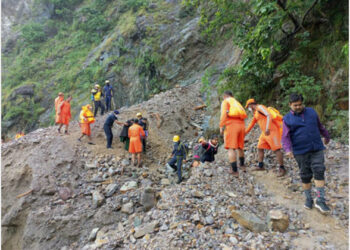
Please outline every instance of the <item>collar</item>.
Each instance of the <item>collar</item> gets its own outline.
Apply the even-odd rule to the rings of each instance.
[[[292,110],[289,111],[293,114],[291,115],[300,115],[304,114],[305,110],[305,106],[300,114],[297,114]]]

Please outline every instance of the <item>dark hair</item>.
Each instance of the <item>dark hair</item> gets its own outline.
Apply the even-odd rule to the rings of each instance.
[[[219,137],[215,134],[211,136],[212,141],[214,139],[218,139]]]
[[[227,91],[224,92],[224,95],[227,95],[232,97],[233,95],[233,93],[232,92],[227,90]]]
[[[303,101],[303,98],[302,94],[294,93],[293,92],[290,96],[289,101],[289,103],[295,103],[293,102]]]
[[[134,123],[138,123],[139,121],[139,120],[135,118],[134,120],[133,118],[134,122]]]

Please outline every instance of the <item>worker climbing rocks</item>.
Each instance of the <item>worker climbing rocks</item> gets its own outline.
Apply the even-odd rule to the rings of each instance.
[[[130,138],[129,151],[132,155],[132,164],[135,166],[141,167],[141,160],[142,144],[141,139],[142,135],[144,138],[145,134],[145,133],[143,129],[139,124],[139,123],[138,119],[134,119],[134,121],[133,125],[129,128],[128,133],[128,137]],[[137,164],[135,161],[135,155],[137,155]]]
[[[317,192],[317,197],[315,201],[315,207],[322,213],[326,214],[330,213],[330,208],[326,205],[325,198],[325,179],[324,175],[325,171],[324,158],[324,153],[323,151],[325,148],[321,139],[321,134],[325,139],[324,143],[327,145],[329,143],[330,139],[329,133],[321,123],[315,110],[309,107],[303,107],[303,96],[300,94],[294,93],[290,95],[289,104],[291,111],[283,117],[283,127],[282,144],[288,158],[294,156],[298,164],[300,176],[306,200],[304,206],[307,209],[312,209],[314,202],[312,198],[311,191],[312,186],[311,181],[313,177],[314,179]]]
[[[237,150],[240,162],[240,167],[245,171],[244,157],[244,153],[243,149],[244,147],[245,125],[244,120],[247,116],[245,111],[241,104],[234,98],[231,91],[225,91],[223,95],[224,100],[221,105],[220,130],[220,134],[224,134],[224,146],[228,151],[228,155],[230,164],[232,169],[232,173],[235,178],[239,176],[237,165],[237,161],[236,152]]]
[[[103,102],[102,104],[101,98],[103,97],[103,93],[102,93],[100,85],[96,84],[92,90],[91,89],[92,96],[93,94],[94,108],[94,117],[96,117],[99,108],[101,109],[101,113],[100,111],[101,117],[104,113],[105,108]]]
[[[215,154],[217,154],[218,150],[218,136],[216,135],[212,135],[210,140],[208,142],[204,142],[203,141],[202,146],[204,150],[203,154],[201,157],[201,162],[211,162],[215,161]]]
[[[111,103],[113,96],[114,92],[109,80],[106,80],[105,83],[106,84],[103,89],[104,94],[105,96],[106,108],[106,112],[109,112],[107,111],[111,110]]]
[[[68,134],[68,130],[69,124],[71,117],[71,107],[70,102],[72,99],[72,97],[70,96],[64,101],[60,107],[60,112],[59,116],[60,124],[58,130],[59,134],[63,125],[65,125],[65,134]]]
[[[106,135],[107,141],[107,149],[112,149],[112,144],[113,138],[112,127],[114,123],[114,122],[120,125],[124,125],[125,124],[116,120],[118,120],[117,116],[119,113],[119,111],[118,110],[114,110],[113,113],[108,116],[104,124],[104,131]]]
[[[129,146],[130,140],[128,136],[128,132],[129,128],[134,122],[134,121],[135,120],[131,119],[127,121],[126,122],[124,125],[120,134],[120,141],[124,143],[124,149],[127,151],[129,151]]]
[[[198,144],[196,144],[193,148],[193,160],[192,167],[196,167],[200,165],[201,158],[204,153],[205,149],[203,148],[203,144],[206,143],[205,139],[206,138],[202,137],[198,139]]]
[[[180,136],[176,135],[173,138],[174,145],[170,161],[166,164],[169,169],[169,165],[173,170],[173,171],[177,171],[178,177],[178,179],[177,184],[178,184],[182,182],[182,162],[186,162],[186,158],[188,153],[187,150],[187,146],[183,143],[180,140]]]
[[[64,94],[61,92],[59,92],[58,95],[59,96],[55,98],[55,124],[61,124],[60,117],[61,105],[63,104],[64,98]]]
[[[278,123],[274,120],[272,115],[268,108],[263,105],[259,104],[258,105],[254,99],[247,100],[245,108],[248,108],[253,114],[253,118],[245,132],[245,135],[249,133],[257,122],[261,130],[261,135],[260,135],[257,147],[258,149],[258,166],[253,169],[255,171],[261,171],[265,170],[264,165],[264,151],[265,149],[274,151],[279,165],[279,171],[276,177],[281,177],[286,174],[286,170],[283,164],[283,155],[281,149],[282,148],[281,141],[281,136],[280,129]]]
[[[145,132],[145,136],[141,138],[142,142],[143,153],[144,152],[146,152],[146,140],[148,136],[148,122],[146,117],[145,119],[142,115],[142,113],[137,113],[136,116],[139,122],[139,124],[143,129]]]
[[[78,141],[82,141],[81,140],[85,135],[87,136],[89,141],[88,144],[95,145],[92,141],[91,136],[91,131],[90,124],[94,123],[95,119],[92,112],[92,106],[88,104],[89,105],[82,106],[82,109],[80,113],[80,125],[82,133],[82,134],[80,138],[78,138]]]

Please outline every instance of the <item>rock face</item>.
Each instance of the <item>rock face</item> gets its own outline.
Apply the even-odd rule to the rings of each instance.
[[[285,215],[281,210],[271,210],[268,215],[267,218],[269,230],[270,229],[274,231],[285,232],[289,225],[289,217],[286,213]]]
[[[231,208],[231,216],[240,224],[244,227],[254,232],[260,232],[267,231],[267,226],[264,221],[263,221],[259,218],[253,214],[245,211],[237,210],[235,208]]]

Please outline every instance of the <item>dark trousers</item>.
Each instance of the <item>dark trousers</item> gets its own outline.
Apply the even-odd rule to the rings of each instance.
[[[106,105],[106,111],[112,110],[111,109],[111,98],[113,97],[108,96],[107,95],[105,99]]]
[[[299,167],[299,172],[302,182],[306,184],[311,183],[311,179],[313,178],[316,180],[324,180],[325,167],[324,162],[324,156],[323,149],[319,151],[309,152],[304,154],[298,155],[294,155]]]
[[[177,170],[177,172],[179,180],[182,180],[182,170],[181,170],[183,158],[182,156],[174,156],[173,159],[172,157],[168,163],[171,167]]]
[[[94,111],[94,117],[96,117],[98,110],[99,106],[101,109],[101,117],[104,113],[105,108],[102,102],[100,101],[94,101],[95,110]]]
[[[113,138],[112,128],[107,126],[104,126],[104,130],[107,138],[107,148],[111,148],[112,144]]]

